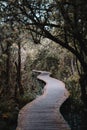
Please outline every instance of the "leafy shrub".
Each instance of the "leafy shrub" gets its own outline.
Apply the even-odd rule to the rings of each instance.
[[[20,108],[24,106],[24,105],[28,103],[34,99],[35,99],[35,94],[29,93],[30,94],[26,94],[20,97],[18,97],[18,101]]]

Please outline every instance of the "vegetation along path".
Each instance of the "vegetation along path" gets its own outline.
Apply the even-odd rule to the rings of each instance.
[[[38,77],[38,78],[46,83],[44,90],[44,94],[41,96],[40,96],[30,103],[28,104],[23,108],[21,110],[18,117],[18,125],[16,129],[17,130],[70,130],[69,126],[68,125],[64,119],[60,112],[60,107],[63,102],[68,98],[69,94],[65,87],[64,83],[56,79],[52,78],[49,75],[51,74],[48,72],[42,71],[38,71],[34,70],[35,72],[39,72],[41,73]]]

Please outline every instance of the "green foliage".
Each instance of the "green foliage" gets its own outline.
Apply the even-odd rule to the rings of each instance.
[[[66,87],[69,91],[70,93],[70,98],[72,102],[72,105],[70,106],[74,107],[71,109],[76,109],[76,111],[82,110],[83,105],[84,106],[82,101],[81,100],[81,91],[79,82],[79,78],[80,78],[78,74],[78,73],[75,72],[73,76],[72,74],[69,78],[65,79]]]
[[[30,94],[26,94],[21,97],[19,96],[17,100],[18,100],[18,105],[19,103],[20,108],[27,104],[28,103],[35,99],[36,95],[33,93],[28,93]]]
[[[0,100],[1,104],[0,102],[0,110],[2,113],[6,112],[10,112],[14,111],[17,105],[17,103],[12,99],[8,99],[10,100],[6,99],[8,100],[3,99],[5,100]]]

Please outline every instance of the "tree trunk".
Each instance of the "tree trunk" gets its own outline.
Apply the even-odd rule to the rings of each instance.
[[[73,57],[71,60],[71,71],[73,75],[75,71],[74,65],[75,67],[74,62],[75,62]]]
[[[84,75],[81,75],[80,79],[81,91],[81,98],[85,105],[87,106],[87,91],[86,93],[87,89],[86,91],[87,83],[87,74],[82,74]]]
[[[8,91],[10,91],[10,83],[9,85],[10,79],[10,52],[9,48],[10,50],[10,45],[8,41],[7,43],[7,47],[6,52],[7,56],[6,67],[6,88],[5,92],[7,95]]]
[[[21,82],[21,46],[19,41],[18,43],[18,61],[17,74],[17,78],[19,90],[20,95],[23,95],[24,93],[24,92]]]

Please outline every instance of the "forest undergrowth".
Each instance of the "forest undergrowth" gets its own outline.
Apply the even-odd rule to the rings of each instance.
[[[25,89],[25,94],[23,96],[17,95],[16,99],[13,97],[7,96],[6,94],[6,97],[2,97],[0,100],[0,130],[15,130],[17,125],[18,114],[21,108],[23,108],[23,106],[24,106],[28,103],[34,100],[37,96],[42,94],[42,90],[43,90],[44,83],[40,81],[36,78],[37,76],[37,74],[32,74],[32,76],[34,79],[33,81],[31,78],[31,86],[28,86],[26,90]]]

